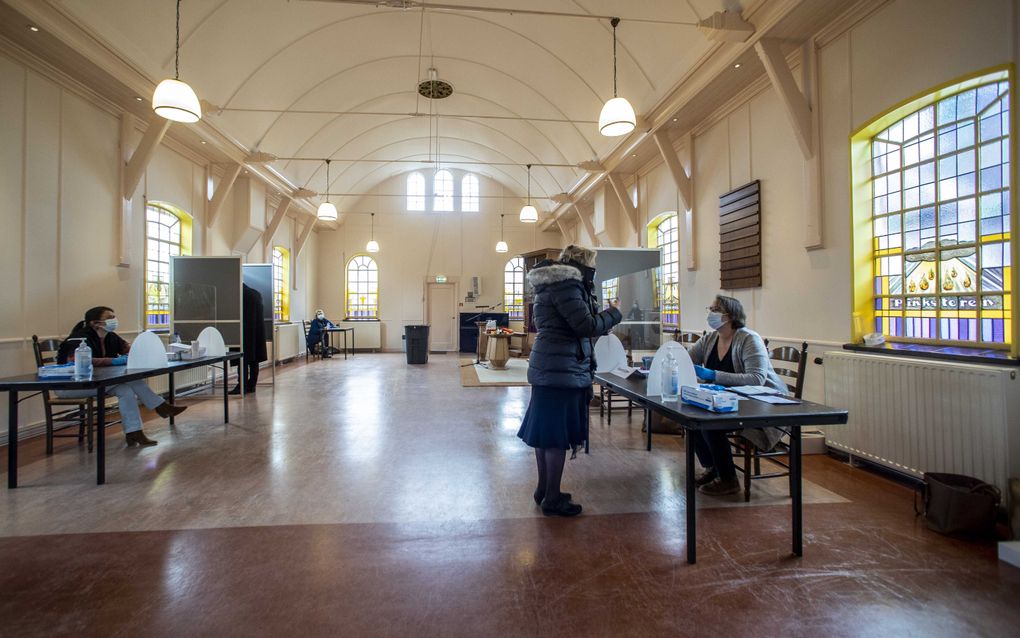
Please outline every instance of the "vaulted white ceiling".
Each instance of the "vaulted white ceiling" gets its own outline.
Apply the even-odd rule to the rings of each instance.
[[[596,123],[603,102],[612,96],[612,31],[608,20],[470,11],[400,9],[311,0],[185,0],[182,5],[180,73],[202,99],[222,110],[207,110],[205,119],[247,147],[285,158],[332,158],[330,193],[364,193],[392,175],[417,167],[408,160],[425,160],[436,155],[436,119],[422,115],[438,111],[438,146],[443,162],[478,162],[461,166],[496,178],[512,192],[523,196],[526,184],[525,164],[534,163],[532,192],[537,197],[568,191],[584,174],[575,164],[607,155],[620,140],[599,135]],[[470,0],[470,5],[622,17],[619,29],[619,94],[629,98],[639,115],[658,105],[702,59],[713,46],[692,24],[722,9],[742,9],[736,2],[713,0]],[[57,5],[153,81],[173,75],[175,0],[56,0]],[[280,160],[272,165],[294,183],[320,192],[324,189],[324,165],[319,161]],[[427,78],[429,66],[455,87],[452,97],[432,101],[417,95],[417,83]]]

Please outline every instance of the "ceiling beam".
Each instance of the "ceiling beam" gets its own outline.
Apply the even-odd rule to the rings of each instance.
[[[690,176],[690,167],[685,168],[682,164],[670,139],[665,129],[661,129],[653,133],[653,137],[662,157],[672,176],[677,187],[682,206],[687,210],[693,209],[693,188]]]
[[[239,164],[236,164],[224,174],[216,188],[212,199],[208,208],[206,223],[206,227],[212,227],[218,214],[241,172],[243,167]]]
[[[639,227],[638,218],[638,210],[631,199],[627,190],[618,173],[607,173],[607,180],[611,185],[621,205],[626,213],[626,217],[630,223],[633,232],[638,232]]]
[[[293,198],[289,196],[284,196],[277,207],[263,235],[263,246],[268,247],[291,205]]]
[[[305,225],[295,243],[293,253],[292,264],[296,261],[306,244],[309,237],[314,229],[317,220],[313,218],[312,219],[308,219]]]
[[[805,159],[811,159],[815,153],[812,129],[811,110],[807,100],[798,87],[781,49],[780,40],[771,38],[764,38],[755,43],[755,49],[765,68],[766,72],[784,107],[784,111],[792,126]]]
[[[573,210],[579,219],[586,232],[596,247],[600,246],[600,241],[595,232],[593,224],[589,215],[584,213],[577,203],[570,203],[569,208]]]
[[[132,154],[125,168],[122,196],[128,199],[132,196],[142,176],[164,136],[169,128],[171,121],[158,115],[153,114],[150,118],[148,126],[140,142]],[[123,139],[122,144],[127,143]]]

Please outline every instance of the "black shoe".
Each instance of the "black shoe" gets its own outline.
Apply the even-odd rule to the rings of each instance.
[[[707,485],[717,478],[718,476],[714,468],[709,468],[695,478],[695,484],[698,486]]]
[[[550,504],[549,499],[543,499],[541,505],[542,511],[545,516],[555,516],[572,517],[580,514],[582,510],[581,505],[572,502],[562,494],[559,498]]]
[[[735,476],[728,479],[718,478],[707,484],[700,487],[699,491],[704,494],[711,496],[726,496],[740,493],[742,489],[739,479]]]
[[[236,386],[227,393],[230,395],[239,395],[241,394],[240,387]]]
[[[541,505],[543,498],[544,498],[545,490],[536,490],[533,495],[534,500],[537,505]],[[573,496],[569,493],[561,492],[561,496],[565,498],[569,501]]]

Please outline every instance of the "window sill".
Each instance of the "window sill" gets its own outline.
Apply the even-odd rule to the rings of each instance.
[[[861,344],[844,344],[843,348],[846,350],[876,355],[901,356],[990,365],[1020,366],[1020,359],[1011,357],[1009,351],[975,347],[929,345],[925,344],[890,342],[877,346],[868,346]]]
[[[378,322],[381,321],[377,318],[348,318],[343,319],[342,321],[347,322]]]

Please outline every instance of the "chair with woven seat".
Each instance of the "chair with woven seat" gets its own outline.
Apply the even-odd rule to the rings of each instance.
[[[736,469],[743,474],[743,484],[744,502],[750,502],[750,481],[784,477],[790,477],[789,460],[790,449],[787,443],[781,441],[771,450],[764,452],[737,432],[728,437],[735,454],[743,458],[743,465],[737,464]],[[791,396],[798,400],[802,397],[807,359],[808,342],[803,342],[800,349],[789,346],[777,347],[769,352],[769,357],[775,371],[786,384]],[[761,473],[761,459],[765,459],[779,468],[775,471]],[[779,459],[785,457],[785,461]]]
[[[93,432],[94,398],[62,398],[51,395],[50,391],[44,389],[41,393],[43,400],[46,423],[46,455],[53,454],[53,438],[77,438],[80,445],[87,436],[89,453],[93,448]],[[56,363],[57,354],[62,341],[54,339],[41,339],[36,335],[32,335],[32,342],[37,367]],[[59,432],[75,425],[79,426],[76,434],[59,434]]]

